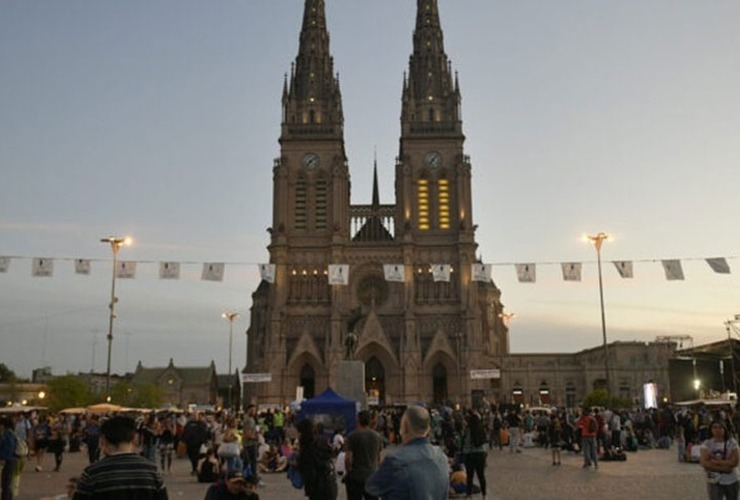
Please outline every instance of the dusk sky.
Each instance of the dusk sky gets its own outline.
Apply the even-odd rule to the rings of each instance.
[[[113,373],[132,371],[139,360],[146,366],[200,366],[214,361],[220,374],[228,364],[228,324],[220,315],[226,309],[242,313],[234,324],[233,366],[243,367],[251,296],[259,281],[257,264],[267,262],[268,226],[272,225],[272,166],[278,154],[283,80],[297,54],[304,0],[155,0],[144,2],[77,0],[5,0],[0,3],[0,257],[11,257],[8,271],[0,274],[0,361],[27,378],[35,367],[50,366],[55,374],[105,369],[112,250],[99,240],[110,235],[134,237],[135,245],[121,249],[120,259],[139,262],[135,280],[117,280],[118,307],[112,358]],[[602,231],[615,235],[602,249],[608,341],[651,341],[662,335],[690,335],[696,344],[726,339],[725,321],[740,313],[740,229],[740,2],[687,0],[438,0],[446,50],[461,85],[465,148],[473,167],[473,214],[480,257],[491,265],[507,311],[516,313],[510,332],[512,352],[573,352],[602,344],[596,251],[580,237]],[[326,0],[327,20],[335,69],[340,75],[353,204],[370,202],[373,160],[377,154],[381,203],[394,203],[393,176],[400,132],[401,88],[411,51],[416,9],[415,0]],[[226,262],[224,282],[201,281],[202,262]],[[31,277],[33,257],[54,258],[52,278]],[[182,262],[181,280],[159,280],[159,261]],[[667,281],[660,261],[680,259],[686,279]],[[537,263],[536,283],[519,283],[514,263]],[[581,282],[563,281],[561,262],[583,262]],[[621,279],[611,261],[634,261],[634,279]],[[725,257],[732,273],[716,274],[703,259]],[[74,258],[92,259],[91,275],[75,275]]]

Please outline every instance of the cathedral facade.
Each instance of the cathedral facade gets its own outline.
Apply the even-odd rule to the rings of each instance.
[[[284,83],[279,156],[273,165],[273,215],[268,249],[275,276],[261,282],[253,294],[245,373],[270,374],[259,383],[245,384],[245,400],[278,405],[294,398],[299,385],[308,398],[337,383],[339,362],[345,358],[347,336],[357,337],[353,357],[365,364],[365,388],[371,401],[387,404],[423,401],[469,404],[479,397],[490,397],[496,382],[488,378],[472,378],[471,373],[498,368],[508,351],[508,330],[502,319],[500,292],[491,280],[474,281],[472,271],[477,249],[471,189],[472,164],[464,149],[460,88],[444,49],[437,0],[418,0],[412,55],[403,82],[399,152],[395,162],[395,204],[380,204],[376,169],[371,205],[351,204],[349,163],[344,146],[342,97],[330,50],[324,0],[306,0],[297,57]],[[348,265],[349,275],[345,285],[330,284],[329,265]],[[449,279],[436,281],[431,269],[434,264],[445,264]],[[387,280],[383,264],[396,264],[400,280]]]

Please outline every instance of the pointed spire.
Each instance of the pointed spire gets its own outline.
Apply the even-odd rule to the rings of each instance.
[[[374,156],[374,165],[373,180],[373,184],[372,203],[373,211],[377,211],[380,204],[379,197],[378,179],[377,172],[377,154],[375,151]]]
[[[329,48],[329,36],[326,25],[325,8],[325,0],[305,0],[303,21],[300,37],[298,54],[292,67],[287,97],[284,101],[283,126],[283,138],[290,135],[328,135],[336,137],[342,137],[343,115],[338,77],[333,72],[333,61]]]
[[[404,82],[402,117],[402,132],[407,135],[414,130],[438,134],[441,130],[457,135],[462,135],[462,127],[459,114],[460,95],[453,80],[451,65],[445,52],[437,0],[417,0],[416,28],[413,35],[413,53],[410,58],[408,79]]]

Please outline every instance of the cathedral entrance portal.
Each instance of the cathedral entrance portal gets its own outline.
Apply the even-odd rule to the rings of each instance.
[[[433,401],[437,404],[443,404],[448,400],[447,377],[447,371],[445,367],[442,363],[437,363],[434,367],[432,372],[433,380]]]
[[[300,375],[300,384],[303,388],[304,392],[304,398],[309,399],[315,396],[315,372],[313,368],[310,364],[305,364],[301,370]]]
[[[373,356],[366,362],[365,369],[365,385],[368,397],[368,403],[383,404],[385,399],[385,371],[383,365],[377,358]]]

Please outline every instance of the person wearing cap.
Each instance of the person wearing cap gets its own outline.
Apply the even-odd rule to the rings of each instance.
[[[227,471],[224,478],[220,479],[214,484],[209,487],[205,496],[205,500],[253,500],[256,494],[252,488],[249,494],[247,488],[247,481],[242,471],[237,469]]]

